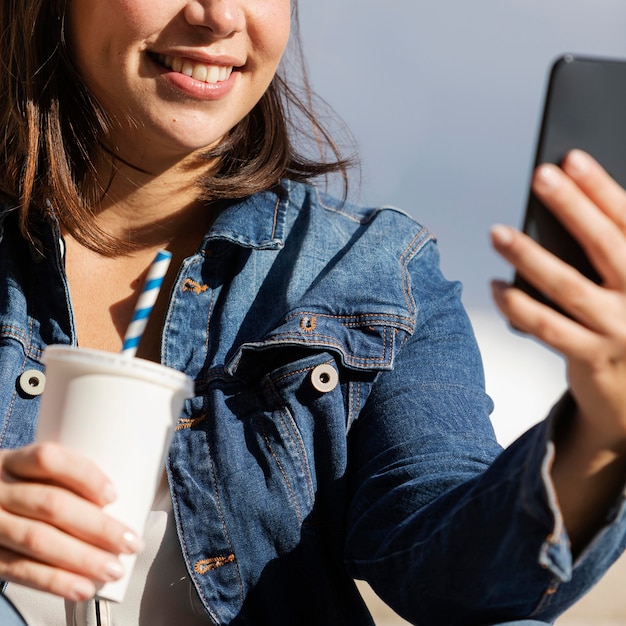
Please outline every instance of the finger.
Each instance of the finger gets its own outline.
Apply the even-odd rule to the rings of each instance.
[[[572,150],[567,155],[562,164],[564,170],[596,205],[619,227],[622,232],[626,234],[626,191],[588,154],[580,150]]]
[[[0,509],[12,514],[49,524],[83,541],[107,551],[118,554],[123,553],[131,554],[141,549],[141,542],[130,529],[108,515],[98,506],[64,489],[54,486],[21,482],[5,484],[0,491]]]
[[[607,311],[614,307],[613,299],[607,296],[607,292],[557,257],[543,248],[536,242],[526,235],[508,227],[499,225],[493,227],[491,233],[493,246],[507,261],[513,265],[521,276],[569,315],[586,326],[598,332],[606,332]]]
[[[123,568],[117,556],[81,541],[47,524],[13,515],[6,512],[0,512],[0,547],[24,558],[42,563],[94,580],[104,582],[118,580],[123,574]],[[0,564],[0,568],[7,565]]]
[[[87,601],[96,594],[96,584],[88,578],[28,559],[0,547],[0,578],[6,581],[18,583],[40,591],[48,592],[75,602]]]
[[[0,456],[2,470],[10,476],[17,479],[38,481],[61,486],[101,506],[108,504],[115,499],[115,491],[111,482],[98,467],[85,457],[54,443],[41,443],[14,450],[2,452]]]
[[[575,238],[580,244],[607,286],[621,290],[626,289],[626,239],[620,229],[580,188],[577,184],[558,167],[550,164],[544,164],[537,169],[533,178],[533,190],[539,199],[553,212],[555,216]]]
[[[491,286],[494,299],[499,309],[510,322],[513,327],[534,337],[569,359],[576,360],[583,360],[598,350],[602,340],[596,334],[566,317],[560,314],[550,307],[539,302],[524,292],[501,281],[493,281]]]

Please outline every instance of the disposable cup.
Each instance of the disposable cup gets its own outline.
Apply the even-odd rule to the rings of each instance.
[[[185,400],[193,395],[193,382],[189,377],[168,367],[145,360],[97,350],[53,345],[46,348],[43,358],[46,380],[39,413],[36,441],[54,441],[78,452],[94,461],[113,483],[117,496],[115,501],[105,507],[105,511],[141,536],[164,468],[164,463],[174,430]],[[135,562],[135,555],[121,555],[125,575],[117,581],[102,585],[97,592],[98,598],[122,602]]]

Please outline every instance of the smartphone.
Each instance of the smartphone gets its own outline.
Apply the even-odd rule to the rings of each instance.
[[[550,72],[542,119],[535,157],[535,166],[548,162],[560,164],[569,150],[579,148],[591,154],[622,186],[626,186],[626,60],[584,57],[567,54],[555,61]],[[543,246],[596,282],[600,282],[600,278],[578,243],[530,190],[523,226],[524,231]],[[559,309],[555,305],[517,274],[513,283],[537,299]]]

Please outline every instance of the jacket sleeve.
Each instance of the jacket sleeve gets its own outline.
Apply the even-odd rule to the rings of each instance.
[[[624,549],[624,498],[617,503],[607,523],[574,565],[549,474],[554,448],[550,438],[553,419],[567,420],[568,397],[556,406],[551,416],[502,452],[498,446],[488,417],[492,405],[485,393],[482,366],[471,326],[461,304],[459,284],[447,282],[439,273],[436,245],[426,246],[410,264],[410,280],[417,313],[416,330],[399,352],[392,371],[381,373],[360,416],[352,428],[349,441],[351,502],[347,523],[346,559],[353,577],[367,580],[380,597],[402,616],[415,623],[467,626],[523,618],[551,621],[587,591]]]

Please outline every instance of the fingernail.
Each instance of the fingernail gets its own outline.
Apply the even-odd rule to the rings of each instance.
[[[105,571],[107,576],[109,580],[117,580],[122,577],[124,573],[124,569],[120,562],[116,560],[110,560],[105,565]]]
[[[112,483],[107,483],[103,490],[103,497],[106,503],[111,503],[116,500],[117,496],[115,489]]]
[[[536,171],[535,185],[543,186],[545,189],[557,187],[560,181],[560,178],[556,170],[556,166],[545,164],[538,167]]]
[[[145,546],[144,541],[134,533],[130,531],[126,531],[123,536],[124,548],[125,552],[132,554],[142,552]]]
[[[492,291],[500,293],[501,292],[510,285],[504,281],[496,279],[495,279],[490,282],[490,286],[492,290]]]
[[[578,174],[583,174],[587,172],[590,165],[590,161],[586,154],[580,150],[574,149],[569,152],[566,159],[567,168],[573,173]]]
[[[74,601],[83,601],[87,600],[91,598],[95,595],[96,590],[95,585],[91,582],[87,580],[83,580],[81,581],[77,581],[73,586],[71,594],[71,599]]]
[[[513,239],[513,232],[511,228],[507,226],[499,224],[497,224],[491,227],[491,234],[492,240],[496,243],[500,245],[507,245],[511,243]]]

